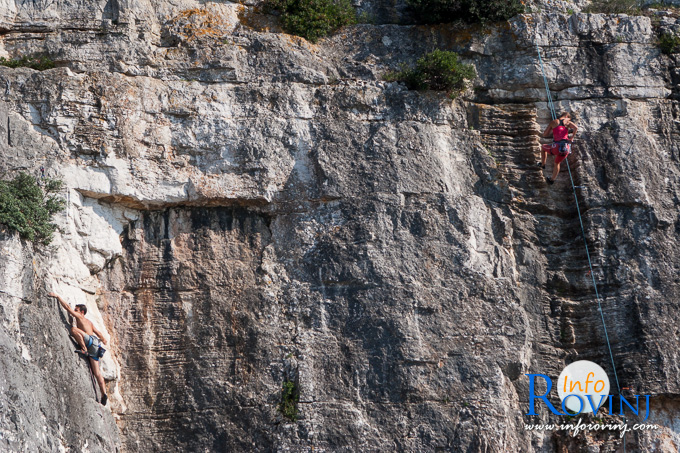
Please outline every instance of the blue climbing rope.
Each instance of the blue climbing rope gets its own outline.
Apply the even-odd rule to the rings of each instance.
[[[582,235],[585,247],[592,280],[595,291],[598,308],[600,314],[611,361],[618,392],[621,394],[621,390],[614,362],[614,359],[608,334],[601,304],[601,299],[599,295],[595,279],[591,260],[587,243],[583,222],[572,176],[568,161],[567,163],[568,172],[572,186],[581,228]]]
[[[549,88],[549,86],[544,67],[538,42],[536,45],[538,53],[539,62],[541,67],[541,69],[543,76],[545,88],[547,95],[548,106],[550,110],[551,114],[553,120],[557,119],[557,117]]]
[[[598,310],[600,314],[610,358],[617,388],[619,395],[621,395],[621,388],[619,382],[613,355],[602,308],[601,302],[593,270],[591,258],[589,252],[585,231],[581,214],[575,186],[568,161],[567,162],[567,167],[572,187],[579,220],[589,266],[598,306]],[[549,86],[541,56],[540,47],[536,44],[540,64],[545,85],[548,101],[548,105],[550,109],[553,120],[557,119],[554,106],[549,88]],[[625,436],[624,438],[624,449],[625,447]]]

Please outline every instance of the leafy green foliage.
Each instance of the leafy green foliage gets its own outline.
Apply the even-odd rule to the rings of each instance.
[[[446,91],[449,96],[453,98],[465,88],[465,80],[475,78],[475,71],[472,65],[460,63],[457,53],[438,49],[421,57],[417,62],[415,68],[404,68],[400,71],[386,74],[384,78],[387,81],[397,81],[404,82],[409,89]]]
[[[21,57],[8,60],[4,57],[0,57],[0,65],[12,68],[26,67],[41,71],[54,68],[56,63],[46,56],[23,56]]]
[[[593,0],[582,12],[589,13],[618,14],[639,15],[641,12],[641,0]]]
[[[461,20],[469,23],[484,22],[496,22],[506,20],[525,11],[521,0],[407,0],[408,4],[413,10],[419,23],[448,23]]]
[[[286,380],[282,386],[281,402],[279,404],[278,408],[283,416],[291,421],[296,421],[298,412],[297,405],[299,398],[299,390],[294,382]]]
[[[659,37],[658,44],[659,47],[664,54],[669,55],[680,51],[680,36],[676,35],[672,33],[664,33]]]
[[[352,6],[350,0],[268,0],[266,5],[268,10],[278,10],[285,30],[292,34],[303,37],[312,42],[316,42],[321,38],[333,32],[343,26],[357,23],[356,12]]]
[[[52,215],[64,209],[65,201],[58,194],[62,187],[62,181],[51,179],[45,179],[44,189],[40,187],[35,177],[21,171],[13,180],[0,180],[0,222],[20,234],[22,238],[38,243],[49,244],[56,227],[51,221]]]

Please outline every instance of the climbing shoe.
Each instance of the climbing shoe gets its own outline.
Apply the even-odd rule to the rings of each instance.
[[[554,184],[555,181],[551,178],[550,177],[546,177],[546,179],[547,183],[551,185]]]
[[[542,169],[545,169],[545,164],[542,164],[540,161],[536,163],[536,166]]]
[[[101,403],[104,407],[106,405],[108,398],[106,394],[104,394],[101,399]]]

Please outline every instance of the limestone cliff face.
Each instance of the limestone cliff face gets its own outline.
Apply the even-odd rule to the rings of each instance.
[[[676,28],[676,18],[659,13],[655,18],[579,14],[584,2],[563,2],[550,13],[523,14],[502,25],[483,27],[358,25],[313,45],[286,35],[259,31],[268,20],[251,6],[223,3],[113,1],[96,3],[14,2],[0,4],[1,43],[5,56],[48,53],[59,68],[41,72],[0,67],[0,166],[7,176],[20,169],[64,179],[68,209],[55,218],[61,229],[51,247],[33,247],[4,232],[0,262],[0,450],[19,451],[510,451],[614,451],[622,446],[616,435],[563,436],[525,431],[529,372],[557,376],[565,364],[578,358],[595,361],[612,373],[566,168],[554,186],[547,186],[537,167],[539,135],[549,118],[535,45],[540,45],[558,108],[576,111],[581,131],[570,160],[620,381],[635,393],[652,395],[652,421],[663,429],[626,436],[629,451],[675,451],[680,443],[678,346],[679,178],[677,61],[660,53],[655,43],[659,30]],[[435,48],[454,49],[477,68],[475,87],[453,101],[439,93],[407,91],[402,85],[380,81],[382,74]],[[92,318],[112,339],[103,367],[111,403],[98,405],[86,365],[71,352],[66,315],[45,294],[54,289],[73,303],[87,303]],[[300,393],[298,421],[291,423],[277,411],[283,381],[295,381]],[[386,23],[405,14],[398,6],[371,1],[360,6]]]

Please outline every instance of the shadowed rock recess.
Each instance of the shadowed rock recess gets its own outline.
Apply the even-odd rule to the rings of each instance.
[[[537,167],[539,134],[550,119],[535,45],[540,45],[557,108],[574,111],[581,129],[568,163],[574,178],[619,380],[635,394],[651,395],[651,418],[661,429],[627,434],[626,451],[676,451],[680,445],[679,293],[680,231],[679,67],[676,55],[661,54],[656,35],[680,27],[671,12],[637,17],[579,13],[586,2],[563,2],[494,26],[394,25],[409,22],[404,2],[366,2],[360,6],[379,23],[345,28],[315,45],[280,32],[255,4],[110,0],[85,2],[6,2],[0,5],[0,54],[10,58],[45,54],[57,64],[54,70],[0,67],[0,169],[7,178],[21,170],[64,180],[67,209],[55,217],[59,230],[50,246],[33,246],[6,229],[0,237],[0,451],[166,452],[171,451],[565,451],[614,452],[623,449],[617,433],[596,431],[578,435],[525,430],[525,422],[558,421],[541,403],[538,417],[528,417],[529,372],[557,377],[566,364],[579,359],[597,361],[614,380],[566,167],[551,187]],[[382,75],[436,48],[457,51],[478,73],[469,90],[453,101],[442,93],[408,91],[402,84],[382,82]],[[106,408],[98,404],[86,363],[78,358],[67,332],[67,314],[47,295],[52,290],[89,307],[88,316],[111,339],[102,366],[110,397]],[[292,382],[299,393],[295,422],[279,411],[283,382]]]

